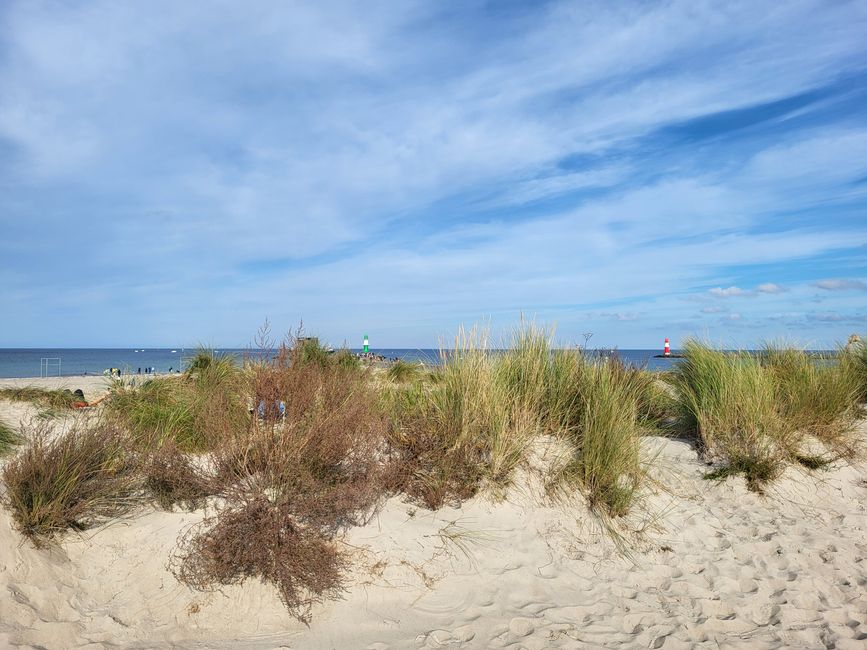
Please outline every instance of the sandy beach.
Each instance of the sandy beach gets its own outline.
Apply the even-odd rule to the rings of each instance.
[[[478,495],[458,508],[423,510],[397,497],[390,499],[367,525],[353,528],[338,541],[351,551],[352,566],[342,598],[315,607],[309,628],[289,617],[274,588],[253,580],[205,594],[176,581],[168,566],[179,534],[208,513],[148,509],[99,529],[68,535],[52,548],[36,549],[13,529],[8,510],[0,511],[0,645],[7,647],[409,648],[551,648],[602,647],[657,648],[864,648],[867,630],[867,471],[841,463],[814,475],[792,468],[762,496],[748,491],[739,477],[716,483],[702,478],[707,469],[687,442],[653,436],[644,439],[644,456],[655,455],[655,487],[645,489],[640,505],[618,528],[631,549],[627,558],[581,502],[553,503],[544,496],[538,475],[557,454],[554,439],[541,438],[502,501]],[[52,380],[16,380],[31,385],[81,387],[89,397],[106,389],[103,377]],[[33,407],[0,402],[0,413],[8,420],[36,415]]]

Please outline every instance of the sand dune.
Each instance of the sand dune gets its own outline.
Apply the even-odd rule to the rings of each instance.
[[[212,593],[198,593],[175,581],[167,565],[179,533],[205,513],[148,511],[83,536],[70,535],[56,549],[36,550],[13,530],[7,511],[0,515],[0,646],[50,647],[373,648],[505,647],[520,648],[629,647],[641,648],[724,647],[760,648],[807,647],[863,648],[867,642],[867,473],[845,465],[811,476],[790,469],[766,497],[747,492],[740,478],[717,484],[701,479],[705,468],[686,442],[648,437],[648,451],[658,449],[663,489],[648,495],[642,511],[628,521],[632,558],[624,557],[582,505],[545,503],[533,470],[525,470],[501,503],[481,498],[435,512],[418,509],[400,499],[392,498],[368,525],[350,530],[344,539],[355,560],[343,599],[316,607],[309,629],[289,617],[272,588],[252,580]],[[540,445],[537,463],[549,462],[553,446]]]

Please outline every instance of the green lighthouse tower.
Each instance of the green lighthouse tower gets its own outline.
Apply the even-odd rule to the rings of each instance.
[[[363,345],[363,352],[365,353],[369,353],[369,339],[367,334],[364,334]]]

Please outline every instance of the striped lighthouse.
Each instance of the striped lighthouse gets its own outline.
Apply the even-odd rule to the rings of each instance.
[[[363,352],[368,354],[369,350],[369,339],[367,334],[364,334],[363,343]]]
[[[666,337],[664,341],[664,350],[663,355],[666,357],[670,356],[670,342],[668,337]]]

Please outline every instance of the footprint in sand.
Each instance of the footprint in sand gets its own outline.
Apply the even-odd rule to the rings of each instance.
[[[519,637],[525,637],[532,633],[535,629],[534,622],[530,619],[522,617],[515,617],[509,623],[509,630],[515,635]]]

